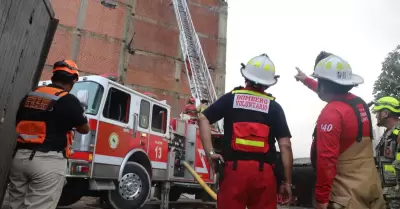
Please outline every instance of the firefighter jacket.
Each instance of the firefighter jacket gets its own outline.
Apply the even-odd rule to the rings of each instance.
[[[271,134],[271,127],[273,124],[273,120],[270,115],[270,103],[274,102],[275,98],[267,94],[254,91],[247,89],[241,88],[232,91],[231,107],[227,114],[229,115],[229,120],[225,120],[225,126],[230,126],[232,131],[231,134],[225,134],[225,141],[222,152],[224,157],[227,161],[234,161],[234,168],[237,160],[255,160],[260,161],[260,169],[263,169],[264,163],[274,164],[276,158],[275,143],[275,139]]]
[[[343,98],[331,101],[325,106],[318,118],[311,153],[311,157],[316,169],[317,176],[315,193],[316,201],[320,203],[329,203],[335,208],[354,209],[369,208],[374,209],[383,208],[384,204],[381,185],[375,165],[373,154],[371,119],[367,105],[363,100],[350,93]],[[317,90],[317,82],[307,77],[305,84],[310,88],[315,91]]]
[[[63,148],[50,146],[48,142],[52,140],[61,140],[66,138],[65,133],[59,132],[56,128],[53,112],[55,105],[59,99],[68,94],[68,92],[52,86],[42,86],[44,87],[39,87],[25,96],[22,101],[19,111],[20,113],[16,128],[18,144],[16,148],[25,149],[30,149],[36,151],[48,152],[49,151],[63,151]]]
[[[397,125],[390,129],[386,130],[381,139],[377,147],[377,159],[379,170],[381,174],[382,178],[383,186],[386,187],[396,186],[399,181],[400,183],[399,173],[400,175],[400,152],[399,148],[398,143],[400,128],[400,124]]]

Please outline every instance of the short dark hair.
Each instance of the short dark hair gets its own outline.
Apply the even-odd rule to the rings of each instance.
[[[333,82],[329,80],[323,79],[319,78],[321,79],[318,79],[318,87],[319,89],[320,85],[324,86],[324,91],[327,91],[328,93],[337,94],[345,94],[349,92],[354,86],[355,85],[341,85]]]
[[[245,79],[245,81],[247,84],[248,85],[252,87],[252,88],[259,89],[268,89],[269,87],[270,86],[254,83],[256,82],[251,81],[247,79]]]
[[[394,112],[389,109],[385,108],[384,108],[379,111],[387,111],[388,112],[388,116],[392,118],[399,118],[400,117],[400,113],[398,113]]]
[[[314,70],[318,63],[319,62],[323,59],[324,59],[334,54],[328,52],[322,51],[321,51],[318,56],[317,56],[315,61]]]
[[[68,85],[72,85],[74,82],[74,76],[71,75],[66,72],[60,71],[56,71],[55,73],[54,71],[52,78],[51,76],[51,80],[53,83],[55,82]]]

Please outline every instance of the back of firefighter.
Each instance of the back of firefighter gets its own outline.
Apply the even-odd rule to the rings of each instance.
[[[316,171],[317,178],[315,192],[315,196],[318,209],[334,208],[341,209],[359,209],[363,208],[376,209],[380,209],[384,208],[384,203],[381,186],[373,157],[372,134],[371,118],[367,104],[360,98],[348,92],[355,86],[362,83],[364,78],[352,73],[351,67],[346,61],[339,57],[329,53],[321,52],[316,59],[314,72],[312,76],[318,79],[318,83],[312,79],[309,78],[297,68],[298,72],[295,78],[303,82],[304,84],[317,93],[320,98],[328,103],[323,109],[318,118],[314,134],[314,139],[311,151],[311,158]]]
[[[384,195],[387,204],[387,208],[393,209],[400,208],[400,192],[399,188],[400,184],[400,154],[399,150],[400,148],[398,144],[400,141],[400,122],[399,118],[400,114],[400,102],[394,97],[387,96],[381,98],[376,101],[372,111],[376,114],[377,126],[386,128],[377,147],[377,160],[382,183]]]
[[[277,209],[277,184],[274,172],[274,166],[276,159],[275,140],[278,140],[279,145],[283,160],[285,181],[281,183],[280,191],[285,200],[290,200],[291,196],[292,165],[293,159],[290,140],[291,136],[282,107],[276,102],[273,96],[264,92],[267,88],[276,84],[279,76],[275,75],[275,66],[266,54],[252,58],[246,65],[242,64],[241,73],[245,79],[246,87],[239,87],[224,95],[204,111],[199,117],[200,135],[208,160],[212,166],[216,160],[224,162],[223,176],[220,180],[217,204],[217,209],[246,209],[271,209]],[[224,117],[224,136],[222,144],[222,155],[216,154],[213,149],[210,134],[210,125],[218,121]]]
[[[88,133],[89,129],[84,112],[79,100],[73,95],[68,93],[78,79],[78,73],[76,64],[70,60],[64,60],[55,63],[53,69],[52,84],[40,87],[29,93],[22,99],[17,114],[16,120],[17,144],[9,176],[10,182],[10,205],[12,209],[55,209],[59,199],[65,182],[66,166],[67,162],[62,153],[67,145],[67,135],[74,126],[77,131],[84,134]]]

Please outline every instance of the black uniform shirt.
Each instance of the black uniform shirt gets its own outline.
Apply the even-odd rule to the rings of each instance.
[[[232,127],[233,121],[230,115],[233,108],[234,102],[234,94],[231,92],[229,92],[224,95],[202,112],[209,121],[212,124],[224,118],[224,145],[228,144],[231,139],[232,133]],[[291,137],[291,134],[287,124],[285,114],[282,108],[279,103],[274,100],[271,100],[269,105],[268,118],[267,124],[270,128],[270,135],[273,139],[278,140],[284,137]],[[275,150],[275,146],[270,148]]]

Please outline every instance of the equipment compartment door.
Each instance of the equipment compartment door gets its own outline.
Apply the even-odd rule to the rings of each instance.
[[[169,133],[168,129],[169,129],[168,123],[169,119],[168,109],[158,104],[152,103],[151,116],[150,134],[149,141],[148,154],[152,164],[152,167],[156,169],[167,169],[168,151],[168,141],[167,137]]]

